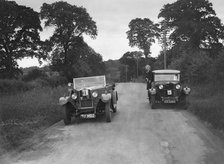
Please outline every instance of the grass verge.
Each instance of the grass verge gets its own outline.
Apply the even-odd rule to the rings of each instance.
[[[58,87],[54,88],[48,87],[43,88],[34,89],[24,92],[18,92],[17,94],[3,95],[0,96],[1,101],[0,102],[0,134],[1,138],[0,142],[4,143],[4,148],[7,150],[13,149],[21,145],[25,139],[34,136],[35,132],[39,130],[49,126],[62,119],[61,107],[58,104],[58,98],[66,93],[66,87]]]
[[[191,111],[201,119],[211,125],[216,129],[224,131],[224,108],[223,110],[224,105],[223,96],[224,98],[224,93],[223,88],[222,88],[215,86],[218,88],[214,88],[214,86],[210,85],[203,85],[205,86],[201,86],[193,87],[193,91],[190,97],[191,106],[190,107],[190,111]]]

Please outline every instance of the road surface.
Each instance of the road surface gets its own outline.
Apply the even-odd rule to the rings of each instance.
[[[119,95],[118,112],[112,115],[112,122],[107,124],[103,118],[95,119],[90,119],[74,120],[71,125],[65,127],[62,121],[49,128],[36,138],[34,136],[32,147],[25,151],[6,159],[0,163],[5,164],[63,164],[67,163],[76,164],[224,164],[224,143],[191,114],[187,111],[174,109],[158,109],[154,110],[150,109],[146,95],[145,85],[136,83],[126,83],[124,84],[119,84],[117,88]]]

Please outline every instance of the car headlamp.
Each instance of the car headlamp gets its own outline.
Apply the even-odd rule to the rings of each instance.
[[[163,89],[163,85],[159,85],[159,89]]]
[[[72,88],[72,83],[68,83],[68,90],[70,93],[73,89]]]
[[[176,89],[180,89],[181,87],[178,83],[176,86]]]
[[[73,100],[77,99],[77,94],[75,93],[73,93],[71,97],[73,98],[71,99],[75,99]]]
[[[95,90],[92,94],[92,95],[95,99],[98,95],[98,94]]]
[[[188,87],[186,87],[183,89],[185,94],[188,94],[186,95],[190,94],[191,89]]]
[[[156,93],[156,89],[154,88],[150,88],[149,91],[151,95],[155,95]]]

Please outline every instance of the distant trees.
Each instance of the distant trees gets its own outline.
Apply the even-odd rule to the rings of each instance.
[[[134,51],[132,52],[126,52],[119,60],[122,65],[120,68],[120,76],[121,81],[129,81],[133,79],[138,78],[138,76],[140,76],[144,75],[145,70],[144,66],[145,68],[146,63],[151,65],[152,67],[155,61],[155,58],[149,57],[149,61],[146,61],[142,52],[140,51]],[[149,62],[151,63],[148,63]]]
[[[40,40],[39,33],[42,29],[40,23],[39,14],[32,9],[28,7],[22,6],[13,1],[0,0],[0,78],[13,78],[22,73],[18,67],[17,60],[26,57],[34,57],[42,58],[46,57],[39,50],[40,44],[41,46]]]
[[[159,31],[158,24],[154,24],[150,19],[146,18],[142,19],[141,18],[137,18],[130,21],[129,25],[130,30],[128,31],[127,32],[127,37],[129,41],[129,45],[132,47],[136,46],[144,52],[145,58],[148,58],[149,54],[151,54],[150,48],[153,42],[154,44],[155,40],[155,37],[158,37],[159,35]]]

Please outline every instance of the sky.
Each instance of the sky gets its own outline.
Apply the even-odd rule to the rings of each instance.
[[[88,36],[84,36],[85,41],[98,53],[102,55],[104,61],[111,59],[118,59],[122,57],[125,52],[129,51],[139,51],[139,49],[135,47],[133,48],[130,47],[126,32],[129,30],[128,25],[131,20],[137,18],[148,18],[155,23],[159,22],[158,15],[163,6],[168,3],[172,3],[177,0],[64,0],[72,5],[81,6],[87,9],[87,11],[95,22],[97,26],[98,32],[96,39],[92,39]],[[57,1],[55,0],[40,0],[36,1],[28,0],[14,0],[20,5],[24,5],[32,8],[39,13],[41,7],[44,2],[50,4]],[[209,0],[213,5],[213,9],[215,10],[218,17],[224,22],[224,0]],[[37,59],[32,59],[28,58],[18,62],[20,67],[40,66]],[[157,42],[151,46],[151,52],[152,52],[151,56],[154,57],[158,56],[158,55],[161,50],[161,47]],[[43,40],[47,39],[53,32],[52,28],[44,28],[40,35]]]

